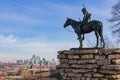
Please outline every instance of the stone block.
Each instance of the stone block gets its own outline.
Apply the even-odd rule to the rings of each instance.
[[[107,76],[105,77],[110,79],[111,78],[116,79],[120,79],[120,74],[115,74],[117,75],[105,75]]]
[[[101,69],[112,70],[119,70],[120,72],[120,65],[105,65],[101,67],[103,68]]]
[[[120,59],[120,54],[110,54],[112,55],[108,55],[108,59]]]
[[[68,72],[68,77],[74,77],[78,78],[82,77],[82,74],[78,74],[71,72],[69,74]]]
[[[98,54],[98,49],[93,49],[91,50],[76,50],[64,51],[64,54],[75,54],[73,55],[78,54],[76,55],[83,54]]]
[[[64,72],[60,72],[60,75],[63,76],[66,74]]]
[[[57,58],[62,59],[67,59],[68,57],[68,55],[62,54],[61,54],[57,56]]]
[[[99,79],[99,78],[90,78],[90,80],[102,80],[102,79]],[[104,79],[103,80],[104,80]]]
[[[69,68],[65,69],[65,72],[69,72],[73,71]]]
[[[77,60],[69,60],[69,62],[67,63],[72,64],[76,64],[77,62]]]
[[[62,80],[68,80],[67,77],[63,76],[62,75]]]
[[[57,53],[60,55],[61,53],[62,55],[64,51],[58,51]]]
[[[91,78],[87,77],[86,80],[91,80]]]
[[[72,80],[86,80],[86,78],[85,77],[77,78],[76,77],[74,78],[73,76]]]
[[[100,60],[104,60],[105,59],[105,55],[95,55],[95,59]]]
[[[69,64],[61,64],[57,66],[60,68],[69,68]]]
[[[111,49],[112,52],[110,52],[114,54],[118,53],[119,55],[120,51],[120,48],[115,48],[117,49]]]
[[[97,62],[95,61],[97,60],[93,59],[88,60],[90,59],[86,60],[78,60],[78,64],[93,64]]]
[[[88,73],[94,71],[91,69],[72,69],[72,72],[75,73]]]
[[[117,79],[115,78],[120,79],[120,74],[116,74],[118,75],[111,75],[111,77]]]
[[[110,65],[111,63],[112,62],[108,59],[103,59],[101,60],[97,60],[97,64],[100,65]]]
[[[64,64],[68,63],[68,59],[61,59],[59,60],[60,64]]]
[[[81,55],[81,59],[93,59],[94,58],[93,54],[86,54],[88,55],[85,54],[83,55]]]
[[[112,80],[114,79],[110,79],[102,78],[90,78],[90,80]]]
[[[104,75],[103,74],[95,73],[94,72],[93,77],[101,78],[99,77],[104,77]]]
[[[86,77],[90,77],[88,78],[92,77],[92,74],[90,73],[85,73],[84,76]]]
[[[83,54],[98,54],[98,50],[97,49],[93,49],[91,50],[79,50],[78,53]]]
[[[72,78],[72,80],[80,80],[80,78]]]
[[[63,68],[58,71],[63,72],[65,73],[65,70],[67,69]]]
[[[91,64],[81,65],[73,64],[69,67],[73,68],[82,69],[94,69],[98,67],[96,64]]]
[[[98,72],[102,74],[111,75],[109,74],[114,75],[115,75],[120,73],[120,71],[110,70],[99,70]]]
[[[68,55],[68,59],[80,59],[80,56],[78,55]]]
[[[110,62],[113,64],[115,64],[120,65],[120,59],[114,59]]]
[[[81,77],[81,80],[86,80],[86,78],[85,77]]]
[[[113,79],[103,78],[99,78],[99,80],[111,80]]]
[[[73,73],[68,73],[68,77],[72,77],[77,74]]]

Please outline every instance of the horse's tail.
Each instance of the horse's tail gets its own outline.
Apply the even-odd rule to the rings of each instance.
[[[104,48],[105,44],[103,36],[103,26],[102,22],[99,22],[99,28],[100,26],[99,33],[99,34],[101,38],[101,45],[102,43],[103,41],[103,46]]]
[[[99,32],[102,36],[103,30],[103,25],[101,21],[99,24],[100,26]]]

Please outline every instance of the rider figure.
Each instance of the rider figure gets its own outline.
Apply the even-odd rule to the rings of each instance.
[[[84,25],[91,20],[91,14],[87,11],[85,6],[83,4],[84,8],[82,10],[84,17],[83,16],[82,27]]]
[[[84,16],[82,22],[80,22],[80,26],[79,24],[77,28],[77,32],[78,34],[82,33],[82,27],[86,24],[91,20],[91,15],[87,10],[85,6],[83,4],[83,7],[82,12]],[[83,38],[84,40],[84,36],[83,34]],[[78,38],[79,40],[79,37]]]

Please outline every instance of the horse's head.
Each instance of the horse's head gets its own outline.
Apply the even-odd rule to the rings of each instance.
[[[71,24],[71,19],[69,18],[67,18],[66,23],[65,21],[64,28],[65,28],[69,25]]]

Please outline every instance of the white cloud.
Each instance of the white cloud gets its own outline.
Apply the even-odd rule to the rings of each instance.
[[[74,47],[78,45],[79,46],[77,43],[73,42],[66,41],[62,42],[63,41],[59,42],[45,42],[35,41],[31,40],[33,41],[28,40],[28,41],[24,39],[16,38],[15,36],[11,35],[9,35],[5,37],[5,36],[1,34],[0,39],[0,44],[3,44],[1,45],[0,46],[0,56],[1,56],[0,58],[4,60],[6,60],[2,58],[2,56],[5,57],[10,60],[12,58],[14,59],[27,58],[33,55],[34,54],[38,55],[39,56],[44,57],[48,59],[52,59],[53,58],[57,59],[57,51],[67,49],[71,49],[69,48]]]
[[[0,34],[0,43],[3,44],[15,43],[17,41],[17,37],[16,39],[13,35],[6,36],[6,37],[2,34]]]

